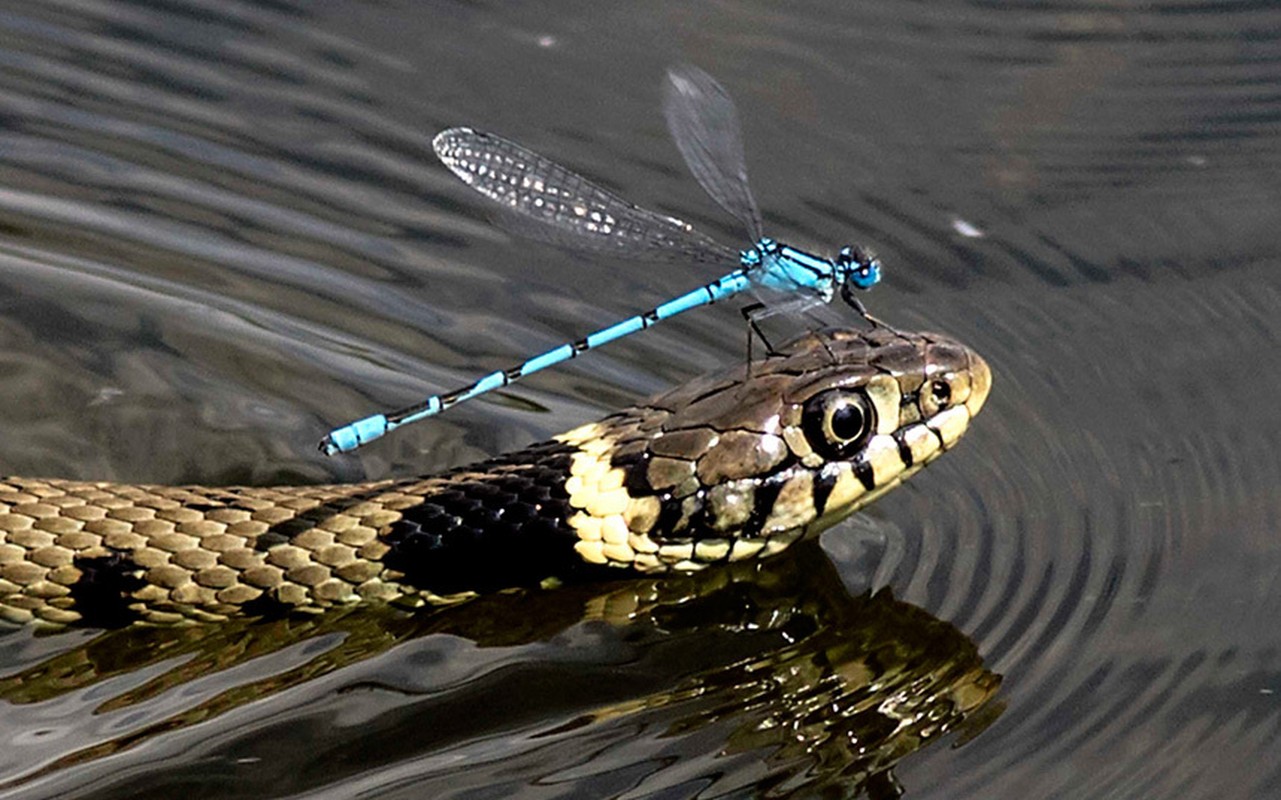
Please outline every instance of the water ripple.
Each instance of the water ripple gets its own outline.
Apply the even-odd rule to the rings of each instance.
[[[1281,613],[1276,403],[1281,381],[1268,360],[1281,339],[1277,32],[1270,5],[1167,1],[1142,6],[1021,2],[660,4],[645,11],[436,3],[430,13],[401,4],[81,0],[0,7],[0,332],[8,469],[73,477],[208,482],[347,479],[444,467],[550,434],[742,353],[742,322],[731,307],[672,322],[346,461],[325,460],[311,449],[331,424],[450,387],[711,278],[678,266],[605,266],[511,240],[486,222],[484,205],[433,161],[430,134],[446,124],[476,123],[526,142],[636,198],[728,236],[735,230],[698,191],[663,132],[656,85],[666,63],[692,58],[728,84],[743,109],[749,166],[771,231],[802,243],[866,242],[889,268],[870,303],[895,325],[948,331],[985,354],[996,372],[993,398],[957,452],[825,539],[828,556],[854,593],[885,587],[972,639],[987,669],[1006,675],[1001,718],[961,749],[927,748],[895,768],[913,797],[1257,797],[1281,789],[1276,701],[1281,673],[1273,621]],[[156,746],[207,754],[232,777],[220,790],[260,797],[273,774],[295,795],[413,795],[467,780],[477,793],[716,796],[772,787],[784,795],[804,771],[763,766],[752,747],[726,754],[679,685],[752,706],[708,670],[647,671],[667,653],[711,657],[695,643],[583,642],[571,657],[531,645],[499,653],[433,634],[385,652],[376,669],[348,668],[275,698],[280,719],[232,735],[234,710]],[[234,673],[187,677],[127,714],[93,717],[92,708],[155,684],[174,664],[142,666],[58,699],[7,707],[11,744],[57,758],[88,742],[122,737],[344,647],[324,637]],[[52,781],[90,793],[129,773],[145,788],[211,768],[153,762],[140,748],[103,758],[103,772],[65,770]],[[653,683],[630,694],[519,710],[530,680],[566,693],[622,671]],[[435,724],[467,719],[500,700],[515,722],[419,742],[418,693],[440,694]],[[26,673],[86,644],[69,638],[0,637],[4,674]],[[227,761],[235,746],[267,740],[291,749],[276,770]],[[316,760],[339,746],[378,767],[327,775]],[[386,759],[376,748],[415,741]]]

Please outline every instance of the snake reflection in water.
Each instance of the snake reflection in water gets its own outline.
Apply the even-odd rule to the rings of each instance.
[[[176,487],[18,478],[0,479],[0,614],[8,621],[118,625],[133,621],[221,620],[234,615],[274,615],[366,601],[446,603],[497,589],[647,573],[681,572],[772,555],[841,519],[897,485],[956,443],[986,400],[992,375],[980,355],[943,335],[834,329],[806,335],[782,348],[782,356],[710,375],[538,445],[436,476],[345,485],[273,487]]]

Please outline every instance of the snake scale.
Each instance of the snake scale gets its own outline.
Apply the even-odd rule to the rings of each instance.
[[[896,486],[957,442],[988,396],[992,374],[980,355],[942,335],[898,332],[882,327],[866,331],[834,329],[809,334],[784,347],[780,355],[693,380],[667,393],[528,448],[434,476],[343,485],[268,487],[179,487],[12,477],[0,479],[0,618],[16,623],[106,625],[222,620],[232,615],[276,615],[365,601],[444,603],[499,589],[643,573],[697,570],[714,564],[770,556],[830,525]]]

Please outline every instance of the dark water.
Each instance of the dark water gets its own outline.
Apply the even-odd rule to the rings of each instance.
[[[315,440],[332,425],[454,385],[714,278],[677,265],[607,267],[513,240],[487,223],[485,204],[434,161],[430,136],[460,122],[500,132],[731,241],[739,234],[687,175],[657,113],[664,67],[690,59],[719,77],[741,105],[753,182],[775,235],[825,249],[852,239],[877,248],[888,270],[871,308],[901,326],[946,330],[984,353],[996,371],[993,397],[959,450],[822,541],[765,568],[696,581],[490,599],[435,616],[371,611],[280,625],[0,636],[0,792],[11,797],[550,797],[892,796],[896,779],[911,797],[1261,798],[1281,795],[1281,469],[1281,145],[1281,12],[1265,3],[572,3],[10,0],[0,3],[0,387],[5,473],[156,482],[275,482],[345,480],[431,471],[553,434],[742,354],[742,323],[733,307],[698,311],[339,461],[315,453]]]

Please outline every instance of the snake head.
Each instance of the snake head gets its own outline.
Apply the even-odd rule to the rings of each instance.
[[[986,400],[991,384],[990,368],[978,354],[956,341],[938,334],[894,332],[883,328],[866,331],[831,329],[808,334],[782,347],[783,356],[696,380],[634,408],[564,435],[561,440],[578,446],[567,487],[574,512],[569,521],[579,538],[576,548],[586,561],[652,572],[696,569],[715,563],[770,555],[836,522],[898,485],[958,442]]]

